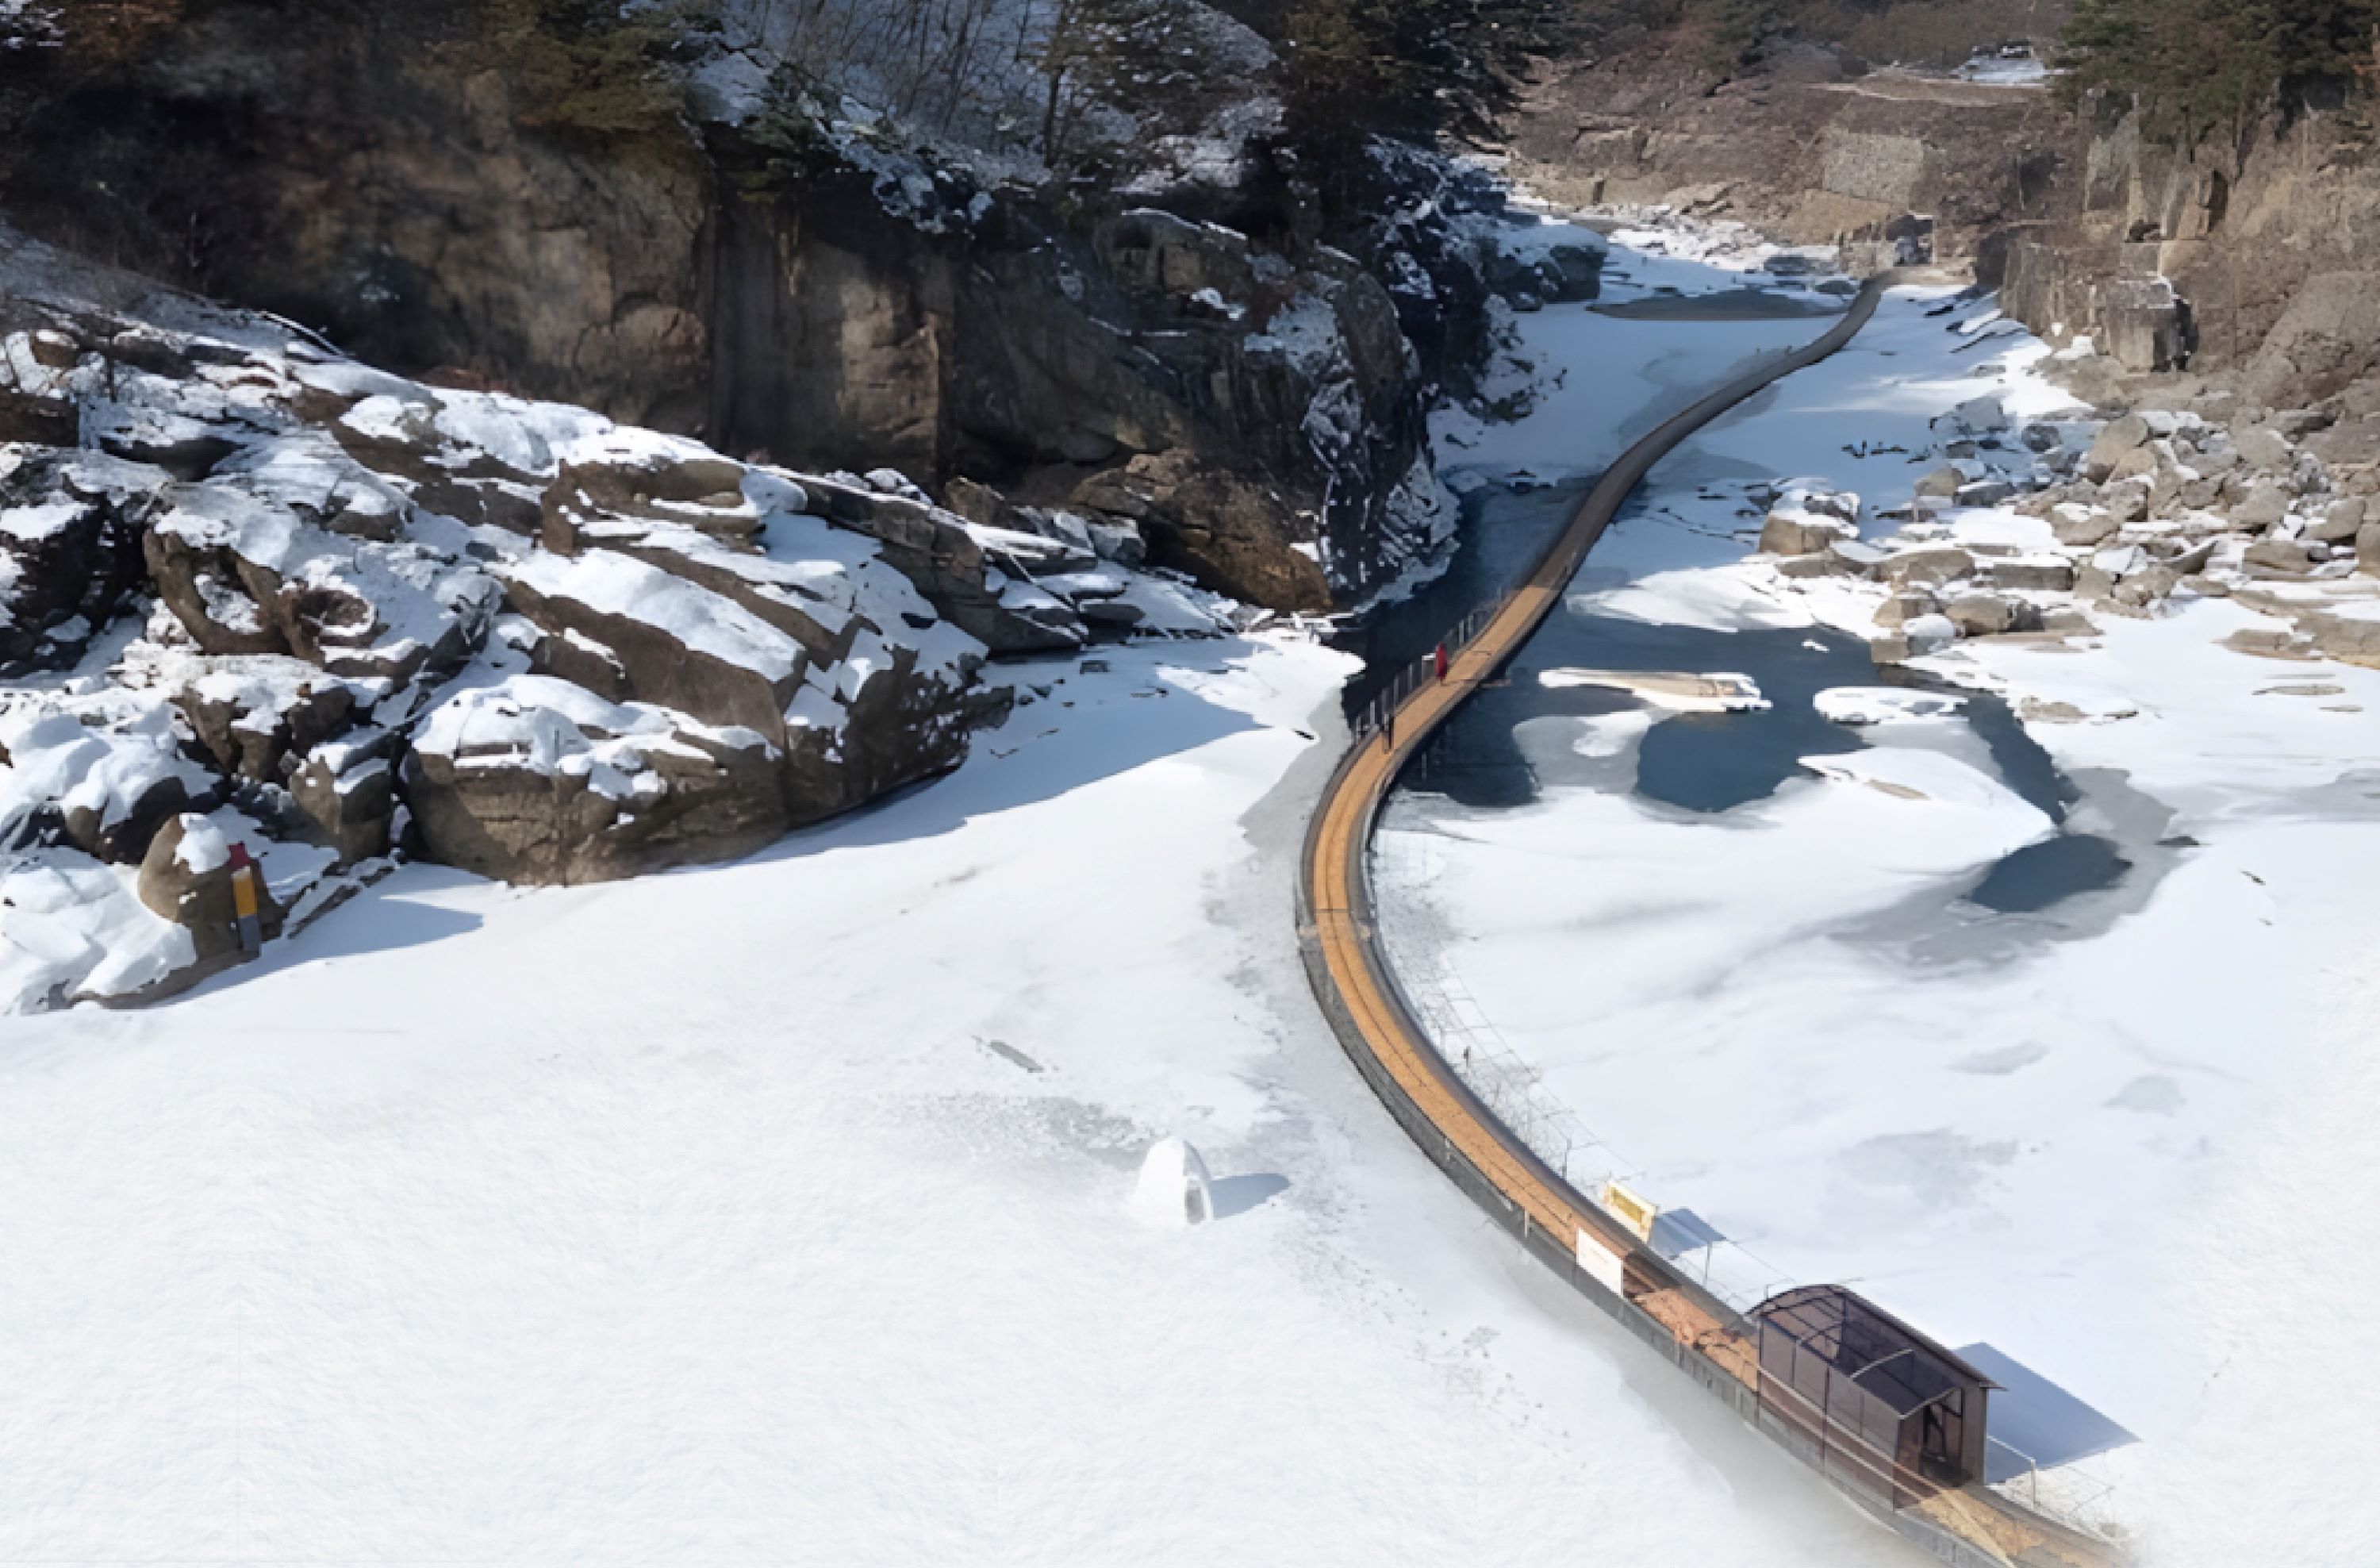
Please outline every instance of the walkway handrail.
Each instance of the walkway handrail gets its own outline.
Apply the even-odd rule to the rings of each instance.
[[[1588,553],[1654,466],[1698,431],[1790,374],[1827,359],[1851,342],[1874,316],[1888,283],[1881,278],[1868,284],[1838,324],[1810,345],[1769,359],[1668,419],[1624,453],[1593,487],[1521,587],[1504,595],[1488,614],[1467,618],[1463,628],[1477,627],[1450,645],[1451,665],[1446,680],[1422,679],[1424,663],[1400,675],[1360,726],[1356,741],[1326,787],[1306,837],[1301,878],[1301,930],[1327,914],[1343,916],[1360,928],[1359,954],[1372,979],[1396,1002],[1397,1021],[1412,1039],[1427,1046],[1427,1036],[1397,983],[1374,929],[1368,852],[1380,812],[1398,776],[1469,697],[1494,677],[1550,614]],[[1548,1167],[1502,1124],[1432,1050],[1422,1053],[1444,1089],[1477,1124],[1495,1133],[1510,1157],[1549,1192],[1569,1198],[1616,1250],[1641,1256],[1647,1273],[1671,1276],[1674,1288],[1706,1295]],[[1326,832],[1353,790],[1357,830],[1326,845]],[[1706,1305],[1730,1324],[1739,1315],[1713,1296]]]
[[[1374,916],[1369,850],[1395,781],[1469,698],[1496,676],[1552,613],[1590,552],[1653,468],[1694,434],[1787,376],[1823,361],[1849,345],[1875,316],[1892,274],[1871,280],[1835,326],[1807,346],[1769,359],[1666,420],[1627,450],[1600,478],[1520,588],[1456,627],[1444,679],[1426,664],[1399,674],[1357,721],[1353,744],[1325,787],[1304,843],[1297,903],[1302,954],[1318,998],[1352,1060],[1412,1137],[1463,1187],[1538,1246],[1540,1258],[1579,1283],[1582,1270],[1603,1283],[1641,1334],[1667,1332],[1682,1365],[1718,1392],[1717,1377],[1756,1392],[1760,1377],[1742,1316],[1682,1271],[1543,1161],[1485,1104],[1438,1051],[1389,963]],[[2076,1564],[2118,1561],[2100,1544],[1977,1486],[1964,1494]],[[1934,1530],[1948,1530],[1977,1562],[2007,1562],[1998,1530],[1949,1506],[1925,1511]],[[1576,1245],[1576,1264],[1555,1263]]]

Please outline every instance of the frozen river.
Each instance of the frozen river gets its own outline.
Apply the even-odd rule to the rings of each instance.
[[[1514,666],[1454,721],[1391,807],[1375,854],[1379,906],[1402,979],[1477,1088],[1583,1187],[1617,1177],[1668,1211],[1655,1242],[1743,1307],[1789,1283],[1848,1283],[1996,1373],[1993,1464],[2094,1520],[2169,1529],[2204,1482],[2204,1386],[2228,1352],[2205,1338],[2209,1281],[2236,1307],[2256,1299],[2236,1230],[2201,1223],[2230,1183],[2293,1156],[2292,1108],[2334,1034],[2346,862],[2380,863],[2380,825],[2352,783],[2372,727],[2250,700],[2274,672],[2212,644],[2236,623],[2223,605],[2115,630],[2080,650],[1993,648],[1957,681],[1876,665],[1865,637],[1742,565],[1776,487],[1804,479],[1891,507],[1965,435],[1953,410],[1989,395],[2016,418],[2089,428],[2037,371],[2046,350],[1977,299],[1905,290],[1852,349],[1721,420],[1659,468]],[[1621,253],[1620,309],[1552,310],[1522,322],[1519,358],[1560,384],[1520,423],[1453,430],[1448,456],[1488,549],[1468,569],[1492,579],[1519,543],[1556,525],[1616,445],[1677,406],[1677,386],[1817,332],[1803,293],[1767,318],[1723,269],[1683,289],[1726,308],[1677,307],[1682,261]],[[1740,711],[1688,711],[1630,687],[1648,673],[1749,677],[1763,704]],[[2091,723],[2028,720],[2028,699],[2064,680],[2100,693]],[[2351,699],[2380,699],[2380,680],[2336,672]]]

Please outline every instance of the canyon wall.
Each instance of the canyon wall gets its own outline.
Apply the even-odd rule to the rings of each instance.
[[[1915,236],[1936,260],[1970,266],[2027,325],[2066,342],[2083,334],[2130,372],[2189,370],[2234,379],[2251,401],[2283,407],[2327,397],[2380,367],[2380,279],[2371,260],[2380,240],[2380,181],[2369,114],[2354,101],[2307,102],[2223,136],[2183,146],[2148,136],[2128,104],[2099,99],[2067,107],[2046,84],[1999,85],[1870,67],[1835,49],[1786,46],[1757,73],[1722,83],[1685,47],[1638,36],[1623,53],[1548,68],[1512,128],[1518,172],[1558,201],[1669,204],[1690,213],[1742,219],[1793,242],[1847,244],[1856,265],[1885,265]]]
[[[117,58],[66,73],[36,59],[0,97],[0,206],[41,237],[317,327],[358,357],[440,383],[563,400],[787,463],[892,468],[930,487],[970,477],[1040,502],[1130,517],[1160,562],[1258,603],[1317,610],[1355,602],[1402,569],[1431,525],[1414,517],[1427,378],[1379,283],[1328,248],[1135,211],[1135,201],[981,184],[886,133],[777,98],[647,105],[626,92],[559,116],[482,48],[485,0],[436,0],[358,20],[274,0],[186,0]]]

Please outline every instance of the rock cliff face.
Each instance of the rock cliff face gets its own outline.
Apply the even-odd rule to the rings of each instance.
[[[116,60],[1,97],[0,203],[35,232],[319,327],[361,358],[451,384],[503,387],[803,466],[892,467],[929,486],[964,475],[1055,500],[1093,485],[1146,530],[1154,556],[1238,595],[1283,607],[1321,608],[1359,600],[1401,568],[1410,542],[1391,502],[1422,455],[1424,381],[1385,290],[1353,261],[1308,241],[1275,250],[1234,232],[1111,202],[1059,207],[1021,188],[989,188],[903,148],[881,128],[845,124],[781,95],[709,104],[698,122],[674,111],[630,130],[556,125],[526,100],[517,76],[474,47],[486,4],[455,0],[355,16],[263,0],[190,5]]]
[[[1923,214],[1930,249],[1946,261],[1973,257],[2010,226],[2052,220],[2070,206],[2060,178],[2082,156],[2083,129],[2039,91],[1873,69],[1842,53],[1813,47],[1792,54],[1764,73],[1720,84],[1689,44],[1641,39],[1626,53],[1556,67],[1533,90],[1515,121],[1515,143],[1527,181],[1560,200],[1593,204],[1666,203],[1697,214],[1736,216],[1793,243],[1864,245],[1879,261],[1891,258],[1910,215]]]
[[[2268,118],[2231,138],[2184,147],[2160,143],[2119,103],[2062,109],[2043,85],[1991,85],[1869,67],[1833,50],[1791,50],[1766,73],[1719,86],[1680,48],[1641,39],[1621,56],[1554,69],[1533,94],[1515,129],[1527,177],[1559,198],[1585,201],[1668,203],[1697,213],[1740,217],[1799,243],[1848,243],[1854,265],[1889,261],[1913,236],[1939,261],[1970,263],[2014,317],[2062,341],[2084,334],[2127,371],[2234,372],[2252,403],[2284,407],[2319,401],[2378,368],[2371,256],[2380,238],[2380,179],[2367,112],[2350,103]]]
[[[2379,365],[2371,310],[2374,248],[2380,240],[2380,166],[2374,162],[2365,111],[2350,107],[2263,121],[2229,140],[2178,148],[2143,137],[2137,117],[2101,106],[2094,115],[2071,219],[2024,241],[2011,259],[2015,305],[2029,322],[2048,327],[2061,310],[2075,330],[2091,330],[2112,312],[2120,322],[2127,299],[2161,283],[2187,304],[2190,321],[2179,343],[2196,371],[2240,372],[2243,393],[2267,407],[2299,407],[2331,395]]]

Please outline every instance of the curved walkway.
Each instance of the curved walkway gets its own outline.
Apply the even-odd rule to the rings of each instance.
[[[1520,650],[1559,603],[1588,553],[1654,466],[1693,434],[1782,379],[1840,352],[1873,320],[1891,276],[1872,280],[1838,324],[1807,346],[1768,359],[1665,422],[1626,452],[1602,477],[1526,581],[1500,604],[1473,621],[1443,682],[1422,671],[1397,683],[1375,711],[1326,788],[1304,847],[1299,889],[1300,945],[1317,995],[1351,1058],[1425,1153],[1547,1264],[1756,1424],[1759,1368],[1742,1315],[1679,1272],[1507,1130],[1439,1055],[1398,986],[1374,924],[1368,863],[1377,820],[1401,772],[1464,702]],[[2039,1562],[2095,1566],[2119,1560],[2101,1544],[2023,1512],[1998,1494],[1977,1487],[1936,1496],[1890,1520],[1945,1561],[1978,1565]]]

